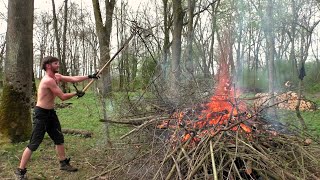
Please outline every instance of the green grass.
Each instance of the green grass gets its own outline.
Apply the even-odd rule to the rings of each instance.
[[[306,98],[311,99],[317,104],[318,108],[318,110],[314,111],[301,111],[301,114],[306,124],[307,128],[308,128],[306,132],[314,136],[320,140],[320,108],[319,110],[320,104],[320,97],[316,96],[311,96]],[[281,110],[279,115],[280,119],[280,121],[285,123],[289,126],[294,128],[298,128],[301,129],[301,125],[299,119],[298,119],[295,111],[291,111]]]
[[[59,108],[57,109],[57,113],[61,123],[62,127],[67,128],[78,129],[82,129],[94,132],[94,133],[98,133],[102,131],[103,124],[98,120],[103,118],[101,114],[102,114],[101,106],[99,102],[99,99],[92,93],[86,93],[85,97],[79,98],[73,98],[67,101],[61,103],[72,103],[69,107],[63,108]]]
[[[92,132],[93,134],[92,138],[85,138],[79,135],[71,135],[65,134],[65,144],[67,156],[71,158],[73,164],[79,167],[80,171],[72,174],[59,171],[58,169],[59,165],[52,140],[46,135],[38,150],[33,153],[31,161],[28,164],[28,174],[31,179],[86,179],[94,175],[108,165],[104,165],[107,161],[105,160],[106,156],[105,151],[108,147],[106,140],[105,129],[105,124],[98,120],[103,119],[100,100],[93,92],[87,92],[85,96],[79,99],[73,98],[64,102],[56,101],[57,104],[67,103],[71,103],[68,107],[56,109],[62,128],[86,130]],[[29,141],[24,142],[13,144],[4,144],[0,145],[0,179],[9,179],[14,177],[13,173],[15,169],[19,164],[22,153]],[[109,125],[110,138],[117,139],[128,131],[128,127],[110,124]],[[107,115],[113,116],[111,110]],[[100,164],[100,166],[96,168],[95,164]]]

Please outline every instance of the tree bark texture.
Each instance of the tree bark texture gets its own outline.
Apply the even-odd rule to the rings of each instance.
[[[100,47],[100,67],[103,67],[106,62],[110,60],[110,44],[112,25],[112,18],[115,5],[115,0],[105,0],[106,15],[105,23],[103,24],[99,2],[99,0],[92,0],[93,7],[97,34]],[[112,90],[111,79],[111,70],[110,63],[101,74],[102,84],[99,85],[100,89],[99,87],[102,97],[101,101],[103,108],[103,115],[104,119],[108,119],[107,116],[107,110],[106,112],[107,106],[106,97],[109,95]],[[109,136],[109,126],[107,122],[105,125],[106,136],[108,143],[110,139]]]
[[[189,73],[193,75],[194,71],[193,56],[193,48],[194,30],[193,26],[194,22],[193,17],[194,17],[195,1],[196,0],[188,0],[188,21],[187,42],[187,50],[186,65],[186,69]]]
[[[115,0],[105,1],[106,13],[106,19],[104,24],[102,18],[101,14],[100,5],[98,0],[92,0],[93,6],[94,14],[96,25],[96,30],[99,42],[100,48],[100,67],[102,67],[110,58],[110,42],[112,26],[112,18],[115,5]],[[101,73],[102,85],[101,90],[103,97],[106,97],[111,90],[112,90],[111,81],[111,72],[110,65]]]
[[[52,0],[53,18],[53,24],[55,35],[56,45],[58,58],[61,60],[61,50],[60,41],[58,29],[58,25],[55,8],[55,4],[54,0]]]
[[[58,27],[58,22],[55,9],[55,4],[54,0],[52,0],[53,16],[53,22],[55,34],[56,43],[57,49],[58,57],[60,61],[60,74],[66,75],[66,69],[65,52],[66,36],[67,18],[67,0],[65,0],[65,8],[64,12],[65,14],[64,19],[63,36],[62,35],[63,43],[63,48],[61,49],[59,32]],[[61,85],[62,90],[63,92],[67,92],[67,87],[66,83],[62,82]],[[62,56],[61,54],[62,51]]]
[[[181,66],[180,68],[181,62],[181,48],[182,36],[181,38],[182,33],[183,23],[183,19],[184,13],[182,7],[182,1],[180,0],[176,0],[174,1],[173,2],[173,22],[172,43],[172,58],[171,62],[170,81],[170,87],[171,93],[170,91],[171,99],[175,102],[173,103],[178,103],[179,85],[178,85],[180,80],[181,70]]]
[[[162,53],[161,52],[162,56],[161,69],[158,71],[160,72],[162,71],[163,72],[161,76],[160,77],[160,84],[164,84],[166,81],[167,76],[168,78],[168,65],[169,67],[168,59],[170,56],[170,45],[171,47],[170,40],[170,34],[169,36],[171,24],[170,22],[171,20],[169,14],[169,5],[168,0],[162,0],[163,4],[163,15],[164,39]]]
[[[274,92],[274,64],[275,46],[273,22],[273,0],[268,0],[266,15],[266,22],[265,26],[266,26],[265,30],[266,36],[266,49],[267,47],[266,53],[268,54],[266,54],[268,66],[268,80],[269,94],[272,96]],[[271,108],[269,108],[269,112],[275,115],[276,115],[275,109],[272,105],[274,104],[274,100],[273,96],[270,100],[269,104]]]
[[[34,0],[10,0],[8,4],[8,20],[6,40],[7,44],[6,51],[4,86],[2,94],[0,109],[0,134],[2,140],[4,139],[13,142],[18,142],[27,140],[30,136],[32,124],[31,123],[31,98],[32,90],[33,44],[33,26],[34,4]]]

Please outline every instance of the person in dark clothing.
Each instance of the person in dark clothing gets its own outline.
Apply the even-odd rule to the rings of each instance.
[[[45,76],[41,79],[38,90],[37,95],[37,101],[36,105],[34,109],[33,118],[33,128],[31,137],[29,143],[23,152],[20,164],[15,173],[18,179],[27,179],[26,174],[27,170],[26,167],[27,163],[30,159],[33,152],[37,150],[43,139],[46,132],[53,141],[55,145],[58,156],[60,163],[60,170],[71,172],[77,171],[78,169],[70,165],[70,158],[66,158],[64,143],[64,137],[61,131],[61,126],[55,110],[54,109],[54,102],[56,97],[60,98],[62,101],[67,100],[75,96],[82,97],[85,93],[81,91],[70,93],[64,93],[58,86],[59,82],[73,82],[71,83],[80,82],[92,78],[98,79],[97,73],[91,75],[85,76],[65,76],[58,73],[59,67],[59,59],[51,56],[46,56],[42,61],[42,68],[45,72]]]

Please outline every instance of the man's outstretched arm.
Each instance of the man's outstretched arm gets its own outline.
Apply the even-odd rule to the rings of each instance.
[[[55,75],[57,79],[58,80],[64,82],[70,82],[72,83],[81,82],[85,80],[95,78],[93,79],[97,79],[100,77],[96,75],[98,74],[97,73],[93,73],[95,74],[84,76],[64,76],[60,74],[55,74]]]

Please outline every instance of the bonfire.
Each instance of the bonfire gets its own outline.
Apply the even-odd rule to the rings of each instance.
[[[136,178],[147,179],[212,179],[216,180],[227,179],[320,179],[320,144],[310,137],[304,137],[290,130],[276,120],[272,121],[264,118],[261,112],[240,98],[240,92],[237,92],[229,72],[228,58],[225,51],[220,54],[218,79],[213,96],[207,102],[198,104],[192,107],[177,109],[166,117],[156,117],[142,124],[125,135],[121,138],[129,136],[134,132],[141,132],[142,129],[153,128],[155,133],[145,133],[155,137],[151,146],[159,149],[152,149],[138,158],[136,157],[120,166],[116,166],[118,174],[124,173],[131,174]],[[108,171],[109,175],[117,173]],[[103,173],[99,175],[107,175]]]
[[[319,155],[320,151],[318,143],[313,141],[309,138],[301,137],[296,133],[289,130],[282,124],[273,122],[263,118],[261,111],[250,107],[249,103],[242,101],[233,83],[229,71],[228,57],[222,51],[220,58],[218,81],[215,88],[215,92],[208,103],[196,105],[195,107],[178,110],[172,114],[171,119],[161,123],[157,128],[165,129],[166,133],[170,134],[167,140],[167,145],[171,146],[171,150],[169,150],[162,161],[159,171],[155,174],[154,179],[268,179],[320,179],[320,160]]]

